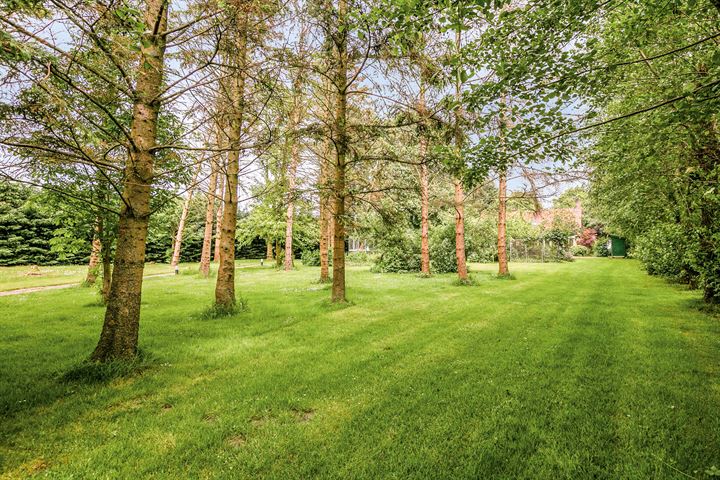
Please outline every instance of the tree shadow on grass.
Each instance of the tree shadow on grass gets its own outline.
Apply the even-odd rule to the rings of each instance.
[[[65,372],[58,372],[58,382],[66,384],[84,384],[89,385],[105,383],[121,378],[127,378],[137,376],[159,364],[158,358],[146,351],[140,350],[135,358],[124,360],[118,360],[102,363],[89,360],[85,360],[73,366]]]

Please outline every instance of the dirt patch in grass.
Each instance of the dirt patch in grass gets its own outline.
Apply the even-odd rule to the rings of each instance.
[[[305,423],[311,421],[315,415],[315,411],[312,409],[298,409],[294,408],[292,410],[296,418],[299,423]]]
[[[242,448],[247,442],[245,435],[241,434],[236,434],[238,435],[233,435],[231,436],[226,439],[226,443],[230,446],[234,448]]]
[[[257,427],[259,427],[265,425],[269,420],[269,418],[265,416],[255,415],[250,418],[250,422],[252,426]]]

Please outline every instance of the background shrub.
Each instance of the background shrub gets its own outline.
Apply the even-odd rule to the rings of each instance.
[[[691,233],[686,231],[682,225],[665,223],[656,225],[635,240],[634,244],[633,255],[640,260],[649,274],[662,276],[680,282],[694,284],[697,277],[697,273],[693,265],[696,244]]]
[[[319,250],[315,249],[304,249],[301,254],[301,261],[304,266],[320,266],[320,254]]]
[[[610,257],[610,252],[607,245],[608,237],[599,237],[595,243],[593,247],[593,252],[596,257]]]

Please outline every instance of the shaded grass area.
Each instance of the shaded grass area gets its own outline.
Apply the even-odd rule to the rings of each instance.
[[[61,266],[40,266],[36,270],[29,266],[0,267],[0,291],[5,291],[25,288],[67,284],[79,284],[85,280],[87,272],[87,265],[63,265]],[[168,274],[173,272],[169,264],[157,263],[146,263],[144,275]],[[194,274],[198,269],[198,263],[181,263],[179,266],[181,274]],[[253,266],[260,262],[255,260],[239,260],[235,263],[240,267]]]
[[[588,259],[569,264],[513,264],[514,281],[493,278],[494,266],[475,267],[473,287],[453,287],[453,276],[379,275],[354,266],[348,276],[350,305],[339,307],[328,304],[329,286],[317,284],[318,269],[301,267],[291,273],[251,267],[238,271],[237,290],[248,302],[248,310],[231,317],[208,319],[202,314],[210,304],[214,283],[189,275],[147,279],[144,292],[140,347],[150,356],[135,373],[88,383],[86,376],[68,376],[94,348],[104,313],[87,290],[76,289],[0,298],[2,376],[0,380],[0,471],[6,479],[33,475],[61,478],[415,478],[709,478],[720,459],[720,321],[689,307],[698,296],[647,276],[631,261]]]

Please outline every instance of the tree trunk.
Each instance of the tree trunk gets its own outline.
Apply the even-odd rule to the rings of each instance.
[[[501,164],[499,168],[498,209],[498,236],[497,240],[498,260],[499,265],[498,274],[504,276],[509,274],[507,251],[507,237],[506,233],[507,209],[507,168]],[[501,99],[502,108],[500,120],[500,137],[501,149],[503,156],[505,153],[505,135],[504,130],[512,127],[512,123],[506,114],[505,98],[504,95]]]
[[[421,204],[421,272],[425,275],[430,275],[429,228],[429,188],[428,167],[426,162],[423,159],[420,168],[420,182]],[[424,157],[427,146],[427,141],[425,137],[421,137],[420,144],[421,156]]]
[[[338,0],[338,26],[335,41],[336,56],[335,61],[334,83],[335,91],[335,115],[333,125],[333,133],[335,149],[334,181],[332,187],[334,199],[333,218],[333,267],[332,290],[331,298],[332,302],[346,302],[345,267],[345,217],[346,195],[346,158],[349,140],[347,134],[346,118],[347,112],[348,59],[347,48],[347,0]]]
[[[293,80],[293,104],[290,116],[290,129],[292,143],[291,148],[291,157],[287,175],[288,181],[286,223],[285,250],[285,258],[284,265],[285,271],[290,271],[293,267],[293,229],[295,190],[297,169],[300,161],[300,150],[298,124],[299,126],[302,107],[302,90],[304,78],[302,69],[298,69]],[[301,58],[305,55],[305,38],[307,33],[307,29],[304,23],[300,27],[300,31],[298,43],[298,53]]]
[[[145,30],[140,46],[140,55],[130,137],[133,143],[125,168],[123,186],[123,202],[119,219],[115,263],[101,336],[92,356],[92,360],[104,362],[119,358],[131,358],[137,354],[141,296],[146,244],[150,211],[151,183],[153,179],[153,154],[151,150],[156,144],[157,121],[160,105],[157,100],[162,84],[164,65],[165,35],[168,4],[167,0],[147,0],[144,14]]]
[[[269,238],[265,240],[266,242],[266,260],[271,261],[274,259],[273,246],[273,244],[272,239]]]
[[[421,273],[425,275],[430,275],[429,229],[429,180],[427,160],[428,139],[426,131],[427,125],[425,124],[426,116],[425,91],[421,77],[420,93],[418,105],[418,110],[421,116],[421,123],[419,129],[419,174],[421,209]]]
[[[112,257],[109,250],[106,245],[106,247],[103,251],[102,256],[102,276],[103,282],[102,289],[101,293],[104,305],[108,303],[112,278]]]
[[[507,189],[507,184],[506,180],[507,174],[505,170],[501,170],[499,177],[498,199],[499,203],[498,214],[498,226],[497,245],[499,269],[498,272],[499,275],[508,275],[509,273],[507,254],[506,221]]]
[[[291,158],[287,173],[288,183],[287,200],[286,221],[285,244],[285,248],[284,271],[290,271],[293,267],[293,232],[294,210],[294,201],[296,176],[299,160],[299,146],[296,138],[294,138],[291,149]],[[293,126],[291,131],[295,131],[298,123],[297,113],[293,113],[294,120],[290,121]]]
[[[457,179],[454,182],[455,229],[456,257],[458,278],[463,282],[468,280],[468,275],[466,262],[464,230],[464,194],[461,180]],[[455,110],[455,143],[457,154],[462,161],[463,134],[460,126],[461,117],[461,98],[462,82],[460,73],[458,71],[456,81],[455,98],[458,104]],[[461,48],[461,30],[456,30],[456,48],[459,55]]]
[[[217,170],[215,161],[211,159],[210,162],[211,174],[209,178],[207,197],[207,201],[204,232],[200,263],[200,273],[204,278],[208,278],[210,267],[212,241],[213,221],[215,213],[215,198],[217,187]]]
[[[320,266],[320,282],[324,283],[329,281],[329,261],[328,257],[329,247],[329,210],[327,190],[327,178],[328,162],[330,155],[329,139],[326,143],[325,157],[320,160],[319,204],[319,221],[320,235],[319,244]]]
[[[188,214],[194,191],[194,186],[200,173],[202,164],[199,164],[195,174],[191,182],[191,186],[183,203],[181,214],[179,221],[177,230],[174,241],[173,255],[171,261],[171,266],[174,270],[179,264],[184,230]]]
[[[217,180],[219,186],[219,190],[217,198],[220,200],[216,211],[215,226],[215,241],[213,257],[213,262],[217,263],[219,262],[220,252],[222,220],[223,216],[224,206],[225,176],[222,172],[218,171]],[[222,168],[226,168],[224,164]]]
[[[465,250],[464,225],[464,194],[462,185],[459,180],[455,180],[454,185],[455,192],[454,199],[454,205],[456,213],[455,218],[455,232],[456,254],[458,278],[462,281],[466,281],[468,278]]]
[[[215,305],[228,311],[233,308],[236,302],[235,293],[235,238],[237,218],[238,186],[239,160],[245,103],[245,88],[247,53],[247,44],[249,13],[243,4],[236,8],[235,45],[232,53],[234,60],[234,71],[231,77],[230,89],[232,97],[228,127],[229,152],[227,158],[227,173],[225,185],[224,202],[221,231],[219,267],[215,292]]]
[[[275,240],[275,253],[276,267],[280,267],[282,263],[282,247],[279,240]]]
[[[100,262],[101,246],[102,245],[98,231],[100,228],[99,222],[102,220],[98,219],[96,222],[92,244],[91,251],[86,278],[84,284],[88,286],[94,285],[97,279],[98,267]]]

